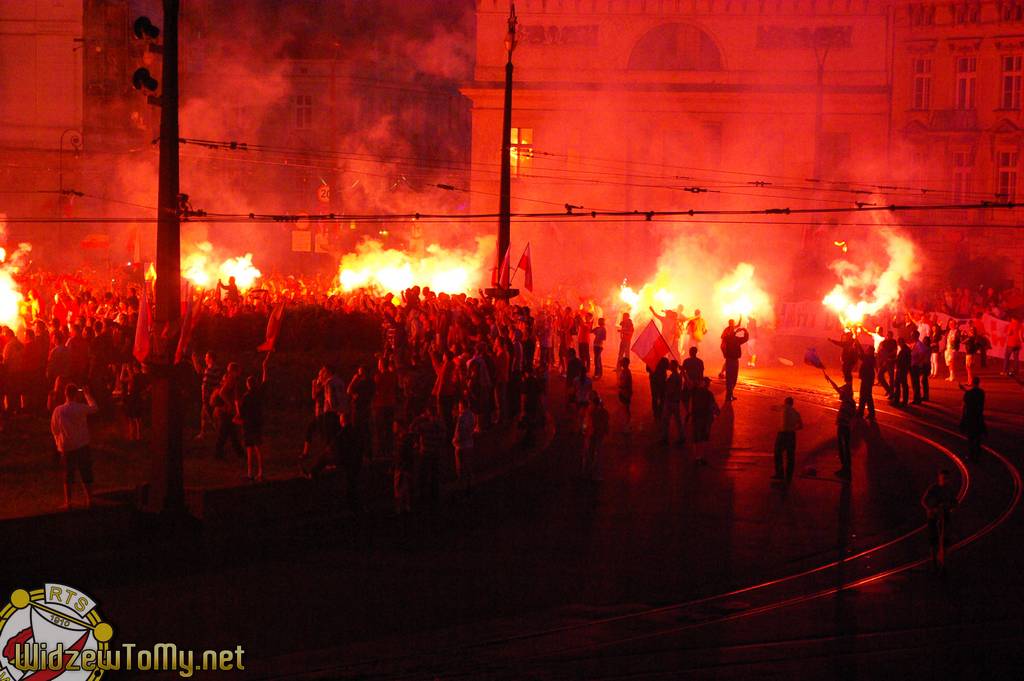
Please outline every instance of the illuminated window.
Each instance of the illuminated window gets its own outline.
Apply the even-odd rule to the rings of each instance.
[[[975,109],[976,74],[977,64],[977,57],[971,56],[969,57],[957,57],[956,62],[956,108],[962,110]]]
[[[308,129],[312,128],[313,109],[313,99],[311,95],[295,95],[293,99],[295,111],[295,127],[298,129]]]
[[[973,161],[971,153],[967,151],[955,151],[953,155],[953,199],[955,203],[963,203],[969,201],[971,182],[973,171]]]
[[[511,173],[513,177],[519,176],[521,172],[525,173],[529,171],[532,165],[533,151],[533,130],[529,128],[520,128],[512,127],[510,135],[510,145]]]
[[[1018,153],[1014,151],[999,151],[997,154],[997,198],[1001,201],[1010,202],[1015,201],[1017,178]]]
[[[930,108],[931,76],[932,64],[931,59],[919,58],[913,59],[913,109],[920,110],[926,110]]]
[[[1002,77],[1001,96],[1000,100],[1002,109],[1017,110],[1021,109],[1021,100],[1022,78],[1024,71],[1022,64],[1023,60],[1021,55],[1004,55],[1002,59]]]

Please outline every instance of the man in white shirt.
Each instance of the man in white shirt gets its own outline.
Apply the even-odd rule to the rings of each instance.
[[[63,510],[68,510],[71,506],[71,486],[74,482],[76,468],[80,474],[87,507],[91,507],[92,501],[91,487],[93,480],[91,455],[89,447],[90,437],[87,416],[98,412],[98,407],[88,388],[80,389],[75,384],[69,384],[65,390],[65,402],[54,409],[51,419],[51,432],[64,465],[65,473]]]

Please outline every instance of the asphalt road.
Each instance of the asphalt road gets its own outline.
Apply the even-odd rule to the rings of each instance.
[[[235,536],[140,545],[134,550],[55,558],[58,581],[79,585],[100,601],[120,640],[171,641],[198,648],[243,646],[249,653],[248,678],[773,678],[876,678],[886,668],[936,678],[994,678],[1013,661],[1022,641],[1021,525],[1016,467],[1022,428],[1015,385],[990,401],[999,430],[984,461],[960,466],[954,460],[964,447],[955,431],[956,394],[945,385],[936,390],[936,405],[907,412],[884,407],[877,426],[856,428],[853,483],[847,487],[831,475],[838,465],[833,444],[834,403],[813,371],[756,371],[713,428],[713,453],[707,466],[696,465],[689,449],[661,446],[652,426],[645,382],[637,376],[633,435],[611,434],[605,449],[604,482],[580,481],[574,436],[561,427],[551,447],[526,466],[431,515],[412,519],[314,520],[301,527],[239,527]],[[940,467],[952,468],[964,494],[946,580],[932,578],[920,561],[928,554],[918,499]],[[771,451],[782,392],[796,396],[807,427],[800,435],[797,478],[788,487],[771,483]],[[614,417],[617,405],[603,386]]]

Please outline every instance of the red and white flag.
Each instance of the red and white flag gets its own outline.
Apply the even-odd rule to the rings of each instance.
[[[193,304],[190,288],[186,288],[186,305],[181,326],[181,332],[179,337],[175,355],[175,364],[180,363],[189,345],[195,327],[197,316]]]
[[[148,286],[143,286],[141,290],[138,319],[135,332],[135,336],[133,350],[134,357],[141,363],[145,362],[151,352],[152,342],[152,315],[148,299],[147,290]]]
[[[517,266],[517,270],[524,270],[524,287],[529,291],[533,292],[533,281],[532,266],[530,250],[530,244],[528,243],[521,257]]]
[[[498,274],[497,286],[505,286],[510,284],[510,248],[507,248],[500,268]]]
[[[256,349],[261,352],[265,352],[273,351],[281,329],[284,306],[284,302],[280,301],[271,312],[268,321],[265,342]]]
[[[659,360],[670,352],[669,345],[652,320],[632,345],[632,350],[652,371]]]

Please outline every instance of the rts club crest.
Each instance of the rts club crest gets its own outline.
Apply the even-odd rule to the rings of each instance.
[[[95,665],[81,665],[82,660],[99,659],[107,652],[113,632],[109,624],[103,622],[92,599],[78,589],[59,584],[46,584],[44,588],[32,590],[17,589],[11,594],[9,603],[0,610],[0,681],[93,681],[100,678],[102,671],[95,669]],[[82,667],[92,667],[92,671]]]

